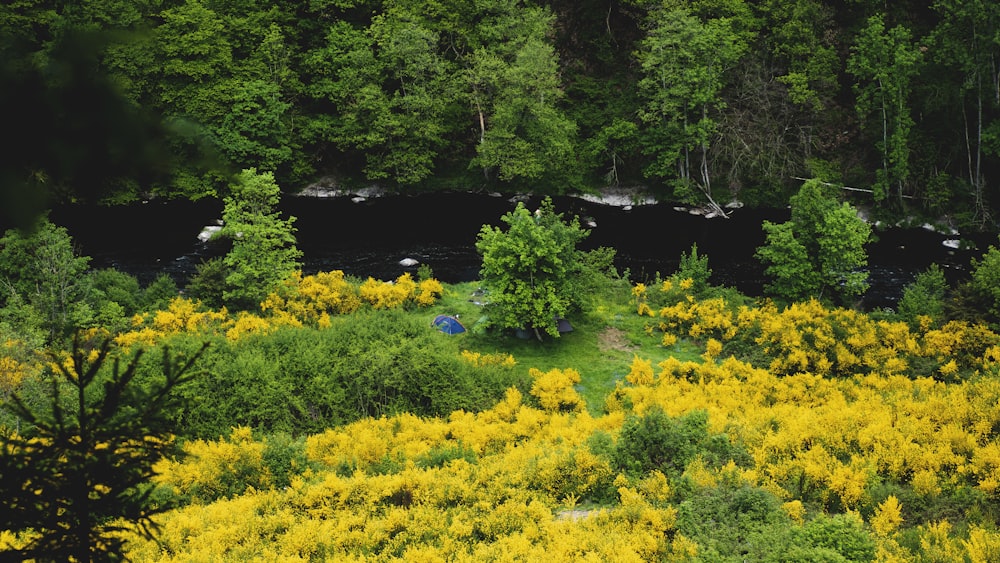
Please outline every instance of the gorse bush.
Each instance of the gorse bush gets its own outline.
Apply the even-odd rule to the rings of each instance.
[[[677,298],[678,287],[667,279],[657,290],[638,283],[633,289],[637,312],[648,319],[648,331],[663,331],[663,345],[670,345],[680,337],[705,342],[714,340],[722,345],[722,354],[733,355],[779,374],[814,373],[826,376],[845,377],[867,373],[890,375],[930,376],[953,379],[992,369],[992,358],[1000,356],[1000,337],[984,325],[952,320],[936,329],[930,321],[912,329],[905,321],[877,320],[859,311],[825,306],[816,300],[794,303],[782,309],[769,302],[756,306],[730,302],[722,297],[697,300],[688,292],[685,298]],[[669,295],[668,304],[655,310],[650,304],[663,299],[656,293]]]

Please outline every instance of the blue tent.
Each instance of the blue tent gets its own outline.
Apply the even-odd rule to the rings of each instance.
[[[455,317],[444,315],[439,315],[434,319],[433,324],[446,334],[458,334],[466,331],[465,328]]]

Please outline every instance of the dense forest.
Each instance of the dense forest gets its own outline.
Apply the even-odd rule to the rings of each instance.
[[[1000,147],[1000,7],[985,1],[886,2],[809,0],[581,1],[323,0],[269,3],[165,0],[77,2],[22,0],[0,6],[3,87],[2,103],[20,136],[4,160],[4,181],[22,188],[4,204],[30,206],[39,187],[62,199],[123,201],[154,196],[195,198],[224,195],[227,172],[253,167],[272,172],[287,191],[321,180],[348,186],[377,184],[393,190],[484,189],[557,194],[622,185],[645,188],[665,199],[701,204],[784,205],[804,178],[819,178],[846,187],[880,218],[925,214],[958,224],[993,227]]]

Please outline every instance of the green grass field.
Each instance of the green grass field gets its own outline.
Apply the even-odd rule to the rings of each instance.
[[[461,334],[441,337],[452,339],[459,350],[464,349],[482,353],[509,353],[518,361],[518,367],[526,374],[531,367],[541,370],[573,368],[581,374],[578,390],[586,401],[589,410],[596,415],[603,410],[605,398],[615,387],[616,382],[627,375],[635,354],[656,363],[672,356],[685,360],[697,359],[702,351],[684,339],[673,346],[662,347],[658,333],[648,334],[645,328],[650,319],[637,316],[626,285],[611,294],[594,298],[586,311],[570,319],[574,330],[557,338],[546,337],[541,341],[533,337],[522,339],[512,333],[486,332],[483,328],[484,317],[481,303],[487,296],[482,295],[478,281],[446,285],[441,301],[431,307],[410,312],[426,319],[428,326],[439,313],[456,316],[469,331]]]

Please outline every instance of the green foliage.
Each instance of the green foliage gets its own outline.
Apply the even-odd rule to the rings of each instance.
[[[1000,318],[1000,250],[991,245],[987,251],[980,259],[972,261],[972,278],[970,284],[973,290],[984,297],[994,318]]]
[[[222,257],[205,260],[198,264],[186,287],[186,292],[191,298],[199,300],[208,307],[218,309],[224,305],[224,297],[226,279],[228,270]]]
[[[131,275],[111,268],[107,268],[88,273],[85,280],[86,286],[85,302],[95,312],[94,325],[107,329],[112,332],[120,332],[129,327],[133,316],[142,311],[165,309],[170,300],[176,297],[178,292],[173,280],[166,274],[161,274],[145,289],[141,288],[137,279]]]
[[[13,303],[34,308],[42,319],[42,325],[52,339],[59,339],[66,336],[76,328],[89,325],[93,311],[84,301],[87,287],[85,274],[90,259],[76,255],[71,238],[65,228],[54,225],[46,218],[41,218],[30,233],[9,229],[0,240],[0,280],[3,284],[3,291],[0,295],[0,304],[7,305],[15,293],[18,297]]]
[[[141,353],[137,352],[122,370],[116,357],[110,369],[105,364],[113,357],[109,340],[94,346],[75,343],[68,361],[53,355],[59,373],[52,375],[43,408],[33,408],[20,395],[11,396],[9,407],[21,420],[26,432],[0,435],[0,491],[6,507],[0,516],[0,528],[13,531],[33,531],[38,535],[22,549],[7,548],[6,556],[43,560],[117,560],[123,549],[120,518],[136,524],[147,536],[151,535],[152,516],[168,508],[151,504],[149,483],[153,464],[171,449],[172,428],[163,414],[177,402],[176,389],[194,376],[189,372],[201,351],[183,361],[165,350],[156,378],[143,390],[134,384]]]
[[[134,276],[111,268],[105,268],[88,273],[89,288],[88,297],[92,302],[92,306],[99,310],[102,303],[111,302],[118,304],[122,309],[124,316],[131,316],[138,312],[143,302],[143,293],[138,281]]]
[[[232,248],[222,261],[227,268],[223,301],[238,309],[255,309],[288,275],[301,268],[299,261],[302,253],[296,248],[293,225],[294,217],[285,220],[274,210],[279,201],[280,191],[271,172],[259,173],[252,168],[241,172],[235,183],[231,185],[232,195],[226,197],[223,215],[224,226],[220,234],[232,239]]]
[[[234,343],[219,338],[201,361],[205,372],[183,390],[185,402],[169,412],[179,432],[189,437],[212,439],[227,435],[232,425],[246,426],[264,434],[287,433],[295,436],[316,432],[365,417],[410,412],[423,416],[445,415],[457,409],[480,410],[491,406],[511,385],[528,389],[525,375],[501,366],[474,367],[460,359],[447,336],[435,331],[413,315],[394,309],[334,317],[330,329],[282,328],[271,333],[244,337]],[[198,341],[181,335],[170,340],[172,349],[187,350]]]
[[[484,257],[479,279],[490,290],[490,300],[486,307],[491,325],[503,329],[531,328],[541,340],[541,331],[558,338],[557,319],[568,315],[579,303],[580,296],[574,293],[573,279],[581,270],[580,254],[575,246],[587,236],[576,219],[568,223],[564,222],[561,214],[555,213],[551,200],[546,198],[533,216],[522,203],[500,219],[509,226],[506,231],[487,225],[483,226],[476,243],[477,250]]]
[[[702,192],[710,197],[711,191],[708,156],[711,141],[717,130],[718,113],[725,105],[722,96],[726,70],[742,57],[747,48],[746,38],[740,29],[747,6],[741,2],[732,2],[719,9],[717,13],[699,13],[705,6],[670,3],[650,11],[650,31],[642,43],[638,56],[644,75],[638,84],[645,100],[639,114],[647,127],[642,136],[644,152],[654,158],[645,171],[646,176],[674,180],[676,198],[690,201],[698,201],[687,195]]]
[[[679,476],[689,462],[701,455],[711,466],[721,466],[730,460],[737,460],[745,464],[749,457],[738,447],[732,445],[724,435],[710,436],[708,432],[708,411],[693,411],[676,418],[671,417],[655,406],[641,416],[630,416],[626,421],[611,456],[614,467],[634,475],[642,475],[656,469],[668,475]]]
[[[305,453],[305,437],[295,437],[287,433],[276,433],[265,438],[264,443],[265,447],[262,454],[263,462],[270,476],[271,486],[280,489],[290,486],[294,476],[302,474],[311,465]]]
[[[787,560],[832,561],[841,561],[861,563],[873,561],[876,554],[876,547],[874,539],[858,517],[847,514],[827,515],[821,514],[800,528],[795,528],[791,534],[792,544],[786,554]],[[800,554],[809,552],[802,548],[809,546],[812,559],[799,559]]]
[[[868,562],[875,559],[875,541],[859,518],[851,515],[821,515],[800,525],[795,525],[783,510],[779,499],[768,491],[729,479],[724,479],[718,486],[695,491],[679,504],[677,531],[699,543],[698,560],[736,562],[748,561],[788,561],[824,563]]]
[[[797,194],[791,198],[792,209],[791,220],[780,225],[765,221],[766,243],[757,250],[757,256],[766,266],[766,273],[772,280],[767,287],[768,293],[789,301],[828,296],[842,302],[848,302],[866,291],[868,273],[862,269],[867,265],[867,253],[865,247],[871,237],[871,229],[848,203],[839,204],[829,189],[821,181],[814,179],[804,183]]]
[[[671,190],[674,198],[700,201],[721,191],[750,204],[783,205],[813,161],[829,163],[828,169],[814,174],[875,188],[876,215],[901,214],[914,204],[935,215],[965,211],[964,219],[985,227],[996,208],[985,187],[995,182],[1000,142],[994,63],[1000,12],[992,3],[939,0],[922,7],[796,0],[584,3],[554,2],[317,1],[292,5],[190,0],[182,2],[89,2],[84,5],[21,1],[0,5],[0,66],[6,122],[22,134],[7,148],[1,172],[0,214],[24,226],[52,201],[134,201],[150,194],[196,198],[219,194],[230,171],[252,166],[274,172],[281,186],[301,186],[328,174],[347,184],[374,182],[407,191],[477,185],[550,193],[617,185],[647,184],[654,191]],[[852,78],[854,88],[840,88],[841,77]]]
[[[415,466],[422,468],[444,467],[449,462],[457,459],[461,459],[472,464],[476,462],[477,457],[474,451],[459,442],[455,444],[446,444],[433,448],[415,460]]]
[[[179,292],[176,282],[167,274],[161,273],[148,285],[143,289],[141,297],[141,307],[143,311],[153,311],[166,309],[170,302],[178,296]]]
[[[472,97],[478,109],[481,126],[479,143],[476,147],[477,156],[470,163],[496,175],[502,180],[547,180],[548,185],[561,192],[561,184],[574,179],[576,126],[555,104],[563,96],[558,81],[558,63],[555,51],[544,38],[544,26],[522,26],[523,37],[514,53],[501,53],[485,48],[475,54],[471,74],[474,78]],[[533,14],[517,16],[527,19],[533,17],[549,26],[551,21],[540,9]]]
[[[880,153],[881,163],[873,188],[876,201],[885,199],[893,187],[900,198],[911,172],[910,157],[910,143],[914,121],[910,114],[909,97],[912,89],[911,82],[917,73],[922,53],[913,42],[911,30],[901,24],[887,30],[883,15],[879,14],[869,18],[866,26],[861,30],[848,63],[848,70],[860,80],[855,84],[857,112],[861,119],[871,119],[870,130],[878,131],[876,145]]]
[[[897,307],[897,311],[901,318],[907,322],[913,327],[919,326],[918,316],[928,316],[934,323],[939,323],[944,319],[945,296],[948,285],[943,272],[937,264],[933,264],[926,270],[918,274],[913,282],[906,286]]]
[[[740,483],[722,482],[719,486],[695,492],[679,504],[677,528],[680,533],[699,543],[699,561],[712,561],[781,560],[778,555],[786,544],[785,536],[791,523],[788,517],[781,509],[779,500],[773,494],[761,489]]]
[[[693,243],[691,248],[690,253],[682,252],[678,268],[673,277],[677,282],[687,279],[692,280],[691,293],[697,298],[703,297],[709,286],[709,282],[712,272],[708,265],[708,256],[698,256],[697,244]]]

